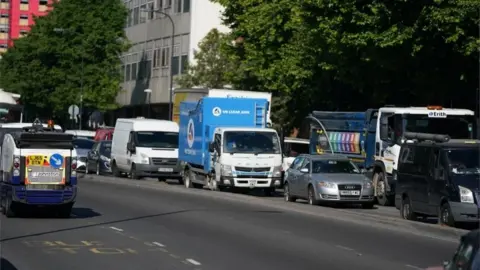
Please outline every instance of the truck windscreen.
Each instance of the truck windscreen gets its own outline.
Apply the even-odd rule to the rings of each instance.
[[[450,115],[445,118],[432,118],[425,115],[415,115],[411,114],[405,116],[406,122],[406,132],[424,133],[439,134],[445,134],[449,135],[453,139],[462,139],[475,138],[476,128],[476,122],[474,116],[466,115]]]
[[[447,154],[452,170],[453,174],[480,174],[480,150],[477,148],[469,148],[465,149],[459,148],[461,149],[448,150]]]
[[[136,147],[161,148],[170,148],[174,149],[178,148],[178,132],[172,132],[150,131],[137,131],[136,134]]]
[[[277,135],[275,132],[259,131],[228,131],[224,133],[224,146],[223,153],[244,153],[267,154],[281,154],[281,149],[279,140]]]

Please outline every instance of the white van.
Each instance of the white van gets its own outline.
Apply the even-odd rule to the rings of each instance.
[[[112,140],[111,161],[112,172],[114,176],[119,176],[122,174],[128,174],[131,179],[139,179],[142,177],[156,177],[161,181],[168,179],[179,179],[181,182],[181,167],[178,158],[178,139],[179,127],[177,123],[171,121],[140,118],[125,119],[119,118],[116,122]]]

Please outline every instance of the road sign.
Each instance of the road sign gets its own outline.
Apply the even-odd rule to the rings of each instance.
[[[69,114],[72,118],[77,116],[79,113],[79,107],[76,105],[70,105],[68,109],[68,112]]]

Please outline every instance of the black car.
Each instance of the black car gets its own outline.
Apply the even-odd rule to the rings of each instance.
[[[480,231],[477,229],[461,237],[459,245],[452,259],[448,261],[444,262],[444,266],[443,269],[448,270],[476,270],[480,269],[480,256],[479,249]]]
[[[87,173],[94,172],[98,175],[105,173],[111,173],[110,162],[111,152],[111,148],[112,144],[111,141],[99,141],[94,144],[92,148],[87,155],[87,160],[86,164],[87,168]]]
[[[450,140],[447,135],[422,134],[412,134],[413,138],[401,146],[397,176],[397,186],[395,198],[395,204],[404,219],[415,220],[417,216],[430,217],[438,217],[441,224],[454,226],[458,223],[475,223],[479,222],[480,204],[480,140]]]

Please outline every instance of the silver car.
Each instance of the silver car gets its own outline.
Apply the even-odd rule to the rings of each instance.
[[[293,202],[297,199],[307,199],[309,204],[314,205],[327,202],[334,203],[338,203],[361,204],[363,208],[370,209],[374,207],[374,192],[372,183],[359,169],[359,168],[346,157],[341,155],[300,155],[295,159],[286,173],[284,187],[284,197],[286,201]]]

